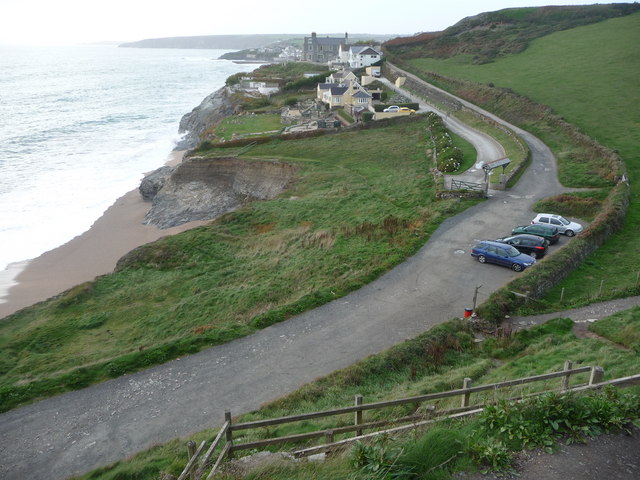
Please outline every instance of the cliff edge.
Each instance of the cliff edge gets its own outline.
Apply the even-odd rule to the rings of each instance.
[[[189,113],[185,114],[180,121],[179,126],[179,133],[185,135],[175,148],[177,150],[186,150],[194,148],[199,145],[203,134],[211,127],[226,117],[237,113],[239,106],[239,102],[234,99],[235,88],[225,86],[219,89],[205,98],[202,102]]]
[[[271,199],[281,193],[295,177],[297,170],[295,166],[277,161],[254,161],[242,160],[235,157],[213,158],[192,157],[186,159],[176,167],[162,167],[144,178],[139,189],[144,199],[153,203],[143,223],[156,225],[160,228],[167,228],[198,220],[211,220],[234,210],[251,201]]]

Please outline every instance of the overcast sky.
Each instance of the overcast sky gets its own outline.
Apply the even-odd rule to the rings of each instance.
[[[319,34],[348,32],[352,33],[395,34],[408,35],[419,32],[442,30],[463,18],[483,12],[513,7],[552,5],[577,5],[597,2],[568,0],[366,0],[362,2],[309,0],[188,0],[184,1],[142,0],[0,0],[0,45],[13,44],[30,44],[53,45],[105,41],[130,41],[148,38],[200,35],[276,33],[310,34],[313,30]]]

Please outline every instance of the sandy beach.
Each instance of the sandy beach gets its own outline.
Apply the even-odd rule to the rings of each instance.
[[[33,260],[13,264],[8,268],[15,284],[9,288],[8,294],[0,305],[0,319],[21,309],[47,299],[83,282],[90,281],[96,277],[112,272],[117,262],[122,256],[138,246],[154,241],[164,236],[176,234],[207,222],[193,222],[180,226],[162,230],[154,226],[142,224],[144,217],[150,207],[149,203],[144,202],[136,188],[118,199],[92,226],[89,230],[61,246],[45,253]],[[181,161],[184,152],[173,152],[167,164],[172,164]]]

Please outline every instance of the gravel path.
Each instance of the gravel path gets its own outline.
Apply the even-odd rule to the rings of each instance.
[[[523,480],[600,480],[604,479],[617,480],[637,480],[640,476],[640,430],[633,428],[631,434],[621,433],[608,435],[604,434],[588,441],[584,444],[560,445],[557,453],[549,454],[539,450],[521,452],[516,458],[514,472],[497,474],[461,474],[456,476],[456,480],[508,480],[512,479]]]
[[[596,303],[583,307],[573,309],[550,313],[520,317],[513,317],[508,320],[515,328],[525,328],[529,326],[540,324],[554,318],[570,318],[576,323],[593,322],[607,317],[617,312],[640,306],[640,296],[635,296]]]
[[[533,136],[519,130],[533,152],[533,162],[516,187],[506,192],[491,191],[489,200],[445,221],[416,255],[367,286],[345,297],[239,340],[141,372],[116,379],[82,390],[65,394],[0,415],[0,477],[9,479],[52,480],[66,478],[121,459],[155,444],[221,424],[225,409],[235,415],[252,410],[306,383],[419,334],[437,324],[461,315],[471,304],[475,287],[481,285],[479,301],[517,275],[509,269],[474,262],[468,253],[477,239],[492,238],[509,232],[513,225],[530,222],[533,200],[564,191],[556,179],[555,159],[547,147]],[[497,148],[489,138],[468,133],[480,153]]]

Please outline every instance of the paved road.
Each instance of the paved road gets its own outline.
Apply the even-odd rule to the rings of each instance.
[[[563,191],[557,181],[554,157],[544,144],[525,132],[520,132],[533,151],[533,162],[516,187],[508,192],[492,192],[489,200],[444,222],[416,255],[371,284],[343,298],[242,339],[135,374],[129,375],[82,390],[65,394],[0,415],[0,479],[56,480],[111,463],[157,443],[222,424],[224,410],[231,410],[234,415],[251,410],[308,382],[416,335],[439,323],[460,315],[471,303],[475,285],[482,285],[479,301],[510,280],[516,274],[506,268],[476,263],[468,254],[475,240],[507,234],[513,225],[530,221],[533,200]]]

